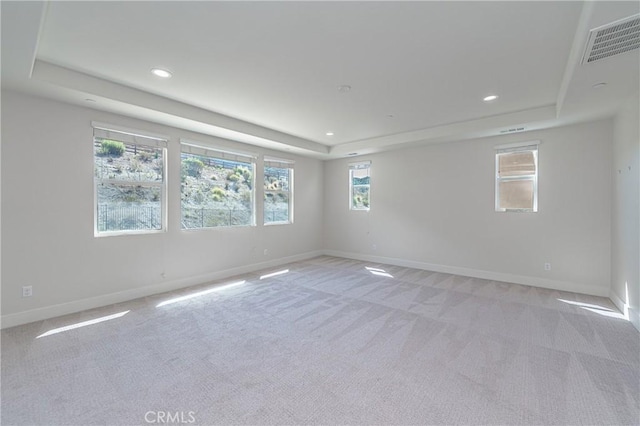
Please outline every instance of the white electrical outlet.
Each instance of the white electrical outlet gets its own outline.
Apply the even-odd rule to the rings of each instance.
[[[33,291],[32,286],[23,286],[22,289],[22,297],[31,297],[33,293]]]
[[[265,257],[266,256],[268,255],[268,249],[264,249],[263,253]]]
[[[544,266],[544,270],[547,271],[551,271],[551,263],[545,263]]]
[[[377,250],[377,245],[376,244],[372,244],[372,248],[374,251]]]

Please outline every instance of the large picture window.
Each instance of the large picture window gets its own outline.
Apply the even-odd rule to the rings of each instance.
[[[294,163],[289,161],[265,158],[264,163],[264,224],[284,224],[293,223],[293,169]]]
[[[94,128],[94,174],[95,196],[95,235],[113,235],[164,231],[166,227],[165,201],[166,197],[165,174],[165,160],[167,140],[160,137],[139,134],[134,130],[113,129],[108,125],[92,123]]]
[[[363,210],[368,211],[370,208],[370,174],[371,162],[367,162],[353,163],[349,164],[349,176],[350,208],[352,210]]]
[[[237,226],[250,226],[255,225],[254,209],[255,191],[254,187],[255,165],[255,157],[249,155],[216,150],[182,142],[181,147],[181,215],[182,229],[192,229]]]
[[[538,170],[538,142],[497,147],[496,156],[496,184],[495,197],[496,211],[503,212],[537,212],[538,206],[537,196]]]

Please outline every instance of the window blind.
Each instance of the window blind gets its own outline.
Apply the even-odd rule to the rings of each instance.
[[[264,167],[270,167],[288,169],[293,169],[295,164],[293,161],[271,158],[265,158],[264,161]]]
[[[357,170],[370,168],[371,162],[372,161],[364,161],[366,162],[349,163],[349,169],[352,170]]]
[[[500,145],[495,147],[497,153],[499,154],[504,153],[508,153],[522,151],[526,151],[537,150],[540,143],[540,141],[532,141],[528,142],[518,143],[512,144]]]
[[[168,144],[168,137],[150,134],[145,132],[102,123],[92,122],[92,126],[94,130],[94,137],[105,139],[114,140],[128,144],[134,144],[143,145],[160,148],[167,148]]]
[[[246,154],[215,149],[181,142],[181,152],[186,153],[204,156],[224,160],[248,163],[254,163],[257,156],[250,154]]]

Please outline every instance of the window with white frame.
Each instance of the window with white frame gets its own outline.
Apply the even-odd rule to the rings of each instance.
[[[368,211],[370,208],[370,177],[371,161],[355,163],[349,164],[349,183],[350,205],[350,210],[363,210]]]
[[[264,224],[288,224],[293,223],[293,177],[294,163],[290,161],[284,160],[265,158],[264,161]]]
[[[537,212],[538,206],[537,194],[538,180],[538,141],[528,143],[505,145],[496,147],[496,162],[495,209],[499,212]]]
[[[255,169],[255,156],[219,150],[196,145],[182,141],[181,146],[181,229],[192,229],[237,226],[255,226],[255,187],[254,183]]]
[[[166,230],[166,201],[165,162],[167,143],[167,138],[159,136],[147,135],[137,131],[93,122],[94,131],[94,163],[95,209],[94,232],[96,236],[157,232]]]

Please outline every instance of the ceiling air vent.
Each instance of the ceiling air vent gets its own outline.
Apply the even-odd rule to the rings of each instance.
[[[640,48],[640,13],[594,29],[590,31],[585,53],[582,59],[582,65]]]
[[[525,130],[524,127],[516,127],[518,128],[513,128],[505,129],[500,131],[501,134],[510,133],[520,132]]]

